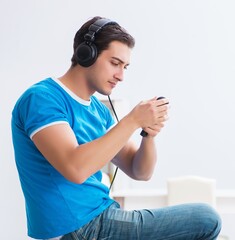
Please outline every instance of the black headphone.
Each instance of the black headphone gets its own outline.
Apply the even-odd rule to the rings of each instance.
[[[84,35],[84,42],[81,43],[76,49],[74,55],[75,53],[75,57],[78,64],[84,67],[88,67],[92,65],[96,60],[98,56],[97,52],[97,48],[95,44],[94,45],[95,38],[95,34],[97,34],[104,26],[109,25],[113,25],[117,24],[117,23],[108,19],[104,18],[101,19],[99,19],[89,26],[88,31],[89,32]]]

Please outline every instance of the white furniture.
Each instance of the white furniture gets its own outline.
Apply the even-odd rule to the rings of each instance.
[[[205,178],[197,176],[183,176],[181,177],[171,178],[167,180],[167,189],[168,193],[167,198],[167,203],[170,207],[170,205],[175,205],[183,203],[190,203],[199,202],[206,203],[210,205],[215,208],[216,208],[216,181],[215,179]]]

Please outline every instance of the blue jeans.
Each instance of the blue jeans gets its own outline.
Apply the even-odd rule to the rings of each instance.
[[[103,213],[81,228],[64,236],[61,240],[197,240],[215,240],[219,233],[221,228],[221,220],[217,213],[209,206],[205,204],[187,204],[148,210],[150,209],[127,211],[120,209],[118,204],[114,203],[106,210]]]

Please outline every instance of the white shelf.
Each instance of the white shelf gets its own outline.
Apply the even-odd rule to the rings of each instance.
[[[165,189],[126,189],[122,190],[119,190],[113,191],[109,194],[114,197],[154,197],[163,196],[167,196],[167,190]],[[218,189],[220,190],[216,190],[216,197],[219,198],[234,198],[235,200],[235,189]]]

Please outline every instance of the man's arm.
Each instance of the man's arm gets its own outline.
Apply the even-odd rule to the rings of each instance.
[[[112,163],[116,165],[117,166],[130,177],[133,179],[138,180],[148,180],[151,178],[157,159],[157,154],[156,149],[153,137],[151,140],[148,136],[148,138],[143,138],[139,149],[137,149],[133,142],[128,142],[124,148],[118,153],[112,161]]]
[[[154,154],[147,150],[149,149],[153,143],[152,136],[156,133],[163,120],[167,110],[166,106],[157,107],[156,100],[151,99],[151,100],[140,103],[114,127],[105,135],[95,140],[85,144],[79,145],[73,132],[69,125],[63,124],[54,125],[43,129],[35,134],[32,139],[38,149],[44,156],[64,177],[73,182],[82,183],[90,176],[99,170],[115,157],[122,148],[121,155],[123,156],[127,156],[127,161],[123,157],[119,157],[116,159],[123,159],[122,164],[120,161],[118,164],[133,177],[143,173],[141,170],[145,163],[141,161],[142,158]],[[133,133],[139,128],[144,128],[150,135],[144,139],[141,145],[140,150],[136,152],[134,159],[135,165],[130,165],[133,154],[135,152],[134,148],[128,147],[123,148]],[[150,156],[149,159],[153,159]],[[125,161],[128,162],[124,164]]]
[[[74,134],[74,133],[68,124],[59,124],[47,127],[35,134],[32,139],[35,145],[44,156],[64,177],[73,182],[78,183],[82,183],[91,175],[98,171],[110,161],[123,147],[138,126],[129,118],[124,118],[113,128],[105,135],[95,140],[85,144],[79,145]]]
[[[168,118],[162,118],[162,121],[149,130],[148,128],[149,133],[147,137],[143,137],[139,149],[131,142],[127,143],[123,148],[115,157],[115,158],[111,161],[130,177],[136,180],[145,180],[145,181],[150,179],[153,173],[157,160],[157,152],[155,144],[154,138],[161,130],[164,125],[164,123]]]
[[[154,139],[158,134],[164,126],[165,121],[169,119],[167,113],[168,107],[165,105],[169,103],[166,99],[164,101],[160,100],[165,98],[159,98],[157,102],[157,109],[159,110],[158,114],[158,120],[155,124],[148,127],[144,129],[146,133],[146,137],[143,137],[140,145],[139,149],[132,143],[129,142],[115,157],[115,158],[111,161],[130,177],[136,180],[149,180],[153,173],[157,160],[157,153],[155,144]]]

